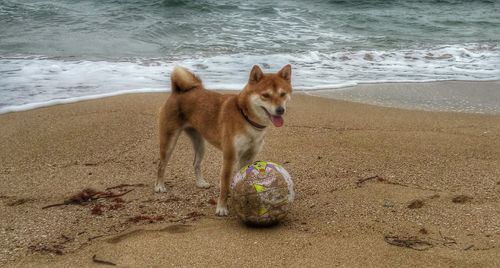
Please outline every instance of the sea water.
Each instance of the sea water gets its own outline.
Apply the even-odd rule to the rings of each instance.
[[[161,1],[119,0],[111,1],[89,0],[85,1],[67,0],[0,0],[0,112],[17,111],[54,104],[134,92],[165,92],[169,90],[169,73],[176,64],[191,69],[201,76],[207,88],[240,90],[246,82],[252,65],[258,64],[267,72],[275,71],[290,62],[293,66],[293,85],[296,90],[314,90],[326,88],[340,88],[361,83],[394,82],[419,82],[449,80],[500,80],[500,1],[407,0],[311,1],[223,1],[213,0],[197,1],[165,0]]]

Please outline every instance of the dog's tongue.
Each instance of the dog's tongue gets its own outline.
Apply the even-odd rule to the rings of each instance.
[[[282,116],[271,116],[271,118],[272,122],[275,127],[279,127],[283,126],[284,121]]]

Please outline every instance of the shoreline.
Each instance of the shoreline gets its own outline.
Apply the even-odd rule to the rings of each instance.
[[[296,93],[370,104],[385,107],[390,107],[414,110],[475,113],[496,114],[500,113],[500,80],[446,80],[442,81],[420,81],[392,82],[388,81],[355,83],[316,89],[295,89]],[[93,100],[123,95],[150,93],[168,93],[169,89],[155,88],[147,89],[128,90],[63,99],[58,99],[42,102],[2,107],[0,109],[0,115],[15,112],[20,112],[57,105],[76,103],[83,101]],[[457,97],[452,93],[458,93],[451,88],[452,85],[459,85],[458,92],[462,102],[472,98],[472,107],[464,107],[463,103],[454,104],[453,102],[443,105],[443,102],[432,103],[436,97],[449,99]],[[241,89],[207,89],[212,91],[236,92]],[[492,104],[481,107],[481,101]],[[429,90],[439,91],[440,95],[433,94]],[[472,85],[478,86],[473,90],[466,88]],[[418,92],[419,88],[428,92]],[[481,91],[478,97],[477,89]],[[419,98],[420,102],[415,101]]]
[[[304,92],[310,95],[363,103],[380,106],[416,110],[444,112],[455,112],[489,114],[500,114],[500,80],[484,81],[459,81],[453,80],[451,81],[419,82],[417,83],[383,83],[379,84],[367,83],[359,84],[352,87],[344,88],[337,90],[321,90]]]

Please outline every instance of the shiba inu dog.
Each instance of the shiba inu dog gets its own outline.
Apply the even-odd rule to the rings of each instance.
[[[281,127],[284,123],[283,115],[286,111],[286,104],[290,100],[292,92],[291,79],[291,65],[286,65],[276,73],[263,73],[259,66],[254,65],[250,73],[248,83],[239,94],[223,94],[206,90],[198,77],[183,67],[175,67],[171,75],[171,94],[159,111],[159,119],[160,160],[155,188],[156,192],[167,192],[164,177],[165,169],[180,134],[184,131],[192,141],[195,153],[194,170],[197,187],[206,188],[210,186],[201,175],[201,164],[204,154],[204,144],[205,140],[223,152],[223,165],[220,180],[220,193],[215,213],[219,216],[224,216],[228,215],[227,201],[230,181],[235,172],[254,160],[255,155],[261,150],[266,132],[269,126]]]

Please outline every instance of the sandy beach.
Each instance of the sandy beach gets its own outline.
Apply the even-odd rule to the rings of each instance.
[[[152,93],[126,95],[0,115],[0,264],[9,267],[82,267],[113,264],[129,267],[269,267],[276,266],[299,267],[389,267],[500,267],[500,115],[409,110],[376,106],[296,93],[293,97],[283,127],[270,130],[263,150],[257,158],[282,163],[294,178],[296,197],[293,209],[284,222],[271,228],[252,228],[244,225],[233,215],[221,219],[214,215],[221,161],[221,153],[208,145],[202,171],[212,187],[205,190],[196,188],[192,168],[193,152],[187,136],[182,135],[167,169],[170,191],[162,195],[153,192],[157,161],[157,111],[168,95]],[[86,203],[43,207],[62,202],[86,188],[101,191],[100,198]],[[438,91],[444,87],[436,82],[433,87]]]
[[[307,93],[312,95],[365,103],[382,106],[399,108],[431,111],[454,112],[500,114],[500,81],[449,81],[408,83],[360,84],[352,87],[330,90],[326,90],[308,91]]]

